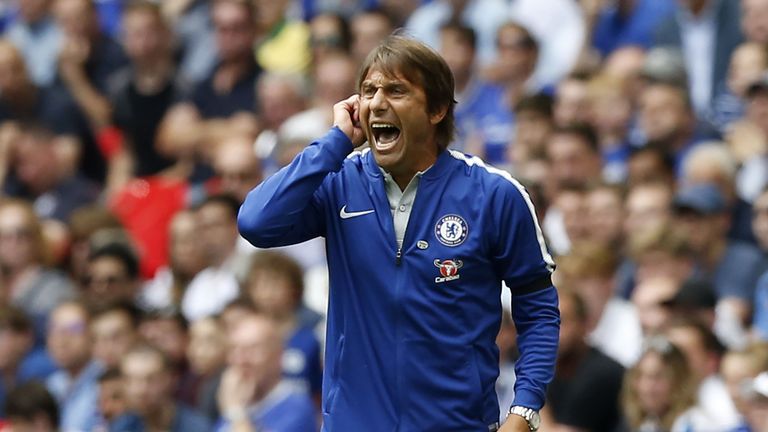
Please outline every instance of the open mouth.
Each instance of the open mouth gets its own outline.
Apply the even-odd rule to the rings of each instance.
[[[400,129],[391,123],[373,123],[371,126],[372,132],[378,149],[381,150],[390,148],[395,144],[400,135]]]

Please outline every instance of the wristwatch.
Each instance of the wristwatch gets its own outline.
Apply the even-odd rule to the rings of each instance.
[[[541,421],[540,416],[538,412],[532,409],[526,407],[520,406],[512,406],[508,412],[507,416],[512,415],[517,415],[523,417],[526,421],[531,432],[535,432],[539,429]]]

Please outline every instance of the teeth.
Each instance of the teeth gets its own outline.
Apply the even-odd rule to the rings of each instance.
[[[380,123],[376,123],[371,125],[371,127],[375,129],[380,128],[388,128],[395,127],[395,126],[391,124]]]

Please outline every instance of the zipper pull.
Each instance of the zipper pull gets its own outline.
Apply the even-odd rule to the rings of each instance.
[[[398,247],[396,254],[396,265],[400,265],[401,261],[402,253],[402,248],[400,247]]]

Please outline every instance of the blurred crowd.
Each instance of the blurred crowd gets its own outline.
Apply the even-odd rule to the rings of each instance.
[[[332,126],[332,105],[354,93],[358,66],[369,51],[395,30],[424,40],[443,55],[455,76],[457,137],[451,148],[479,156],[522,181],[534,200],[544,233],[559,266],[554,276],[561,298],[562,329],[556,374],[543,415],[545,431],[738,432],[768,431],[768,0],[15,0],[0,2],[0,416],[3,431],[318,431],[320,425],[324,319],[328,288],[323,239],[269,251],[257,250],[237,234],[237,211],[246,194]],[[515,332],[507,312],[498,338],[501,372],[497,387],[503,414],[514,397]]]

